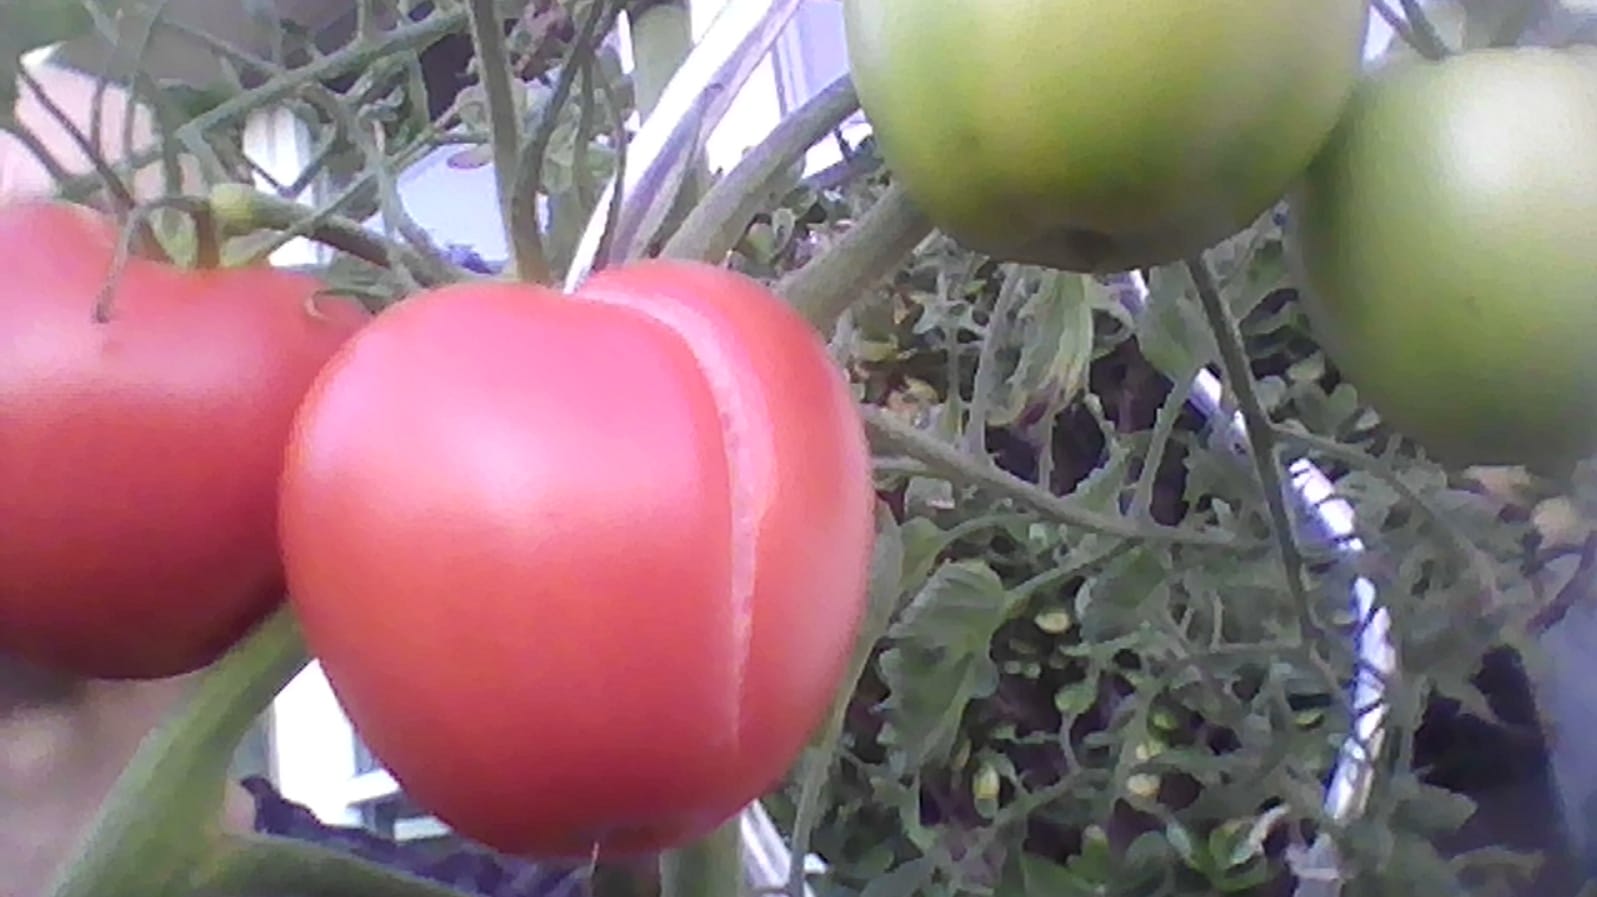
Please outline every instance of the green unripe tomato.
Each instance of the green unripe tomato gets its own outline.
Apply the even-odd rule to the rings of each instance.
[[[1382,418],[1448,464],[1522,464],[1556,474],[1597,449],[1597,69],[1593,51],[1520,48],[1473,51],[1438,63],[1411,61],[1383,67],[1358,88],[1343,121],[1294,195],[1289,236],[1310,320],[1329,357]]]
[[[1281,198],[1330,133],[1360,71],[1368,21],[1367,0],[844,0],[848,52],[854,82],[886,163],[911,197],[942,230],[971,248],[1002,258],[1076,271],[1104,273],[1160,264],[1191,255],[1242,230]]]

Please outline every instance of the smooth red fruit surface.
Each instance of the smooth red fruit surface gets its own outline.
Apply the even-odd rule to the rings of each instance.
[[[52,202],[0,207],[0,452],[0,651],[89,677],[154,678],[187,672],[208,664],[282,599],[282,575],[276,540],[275,491],[294,410],[319,368],[367,317],[354,303],[316,298],[320,318],[307,311],[322,284],[309,277],[268,269],[193,271],[139,257],[129,259],[110,298],[110,320],[98,323],[92,314],[114,264],[116,224],[82,208]]]
[[[302,408],[283,479],[281,530],[292,599],[309,643],[357,730],[412,798],[465,835],[512,854],[587,856],[596,845],[609,855],[666,848],[706,834],[778,781],[795,759],[840,686],[863,610],[873,526],[869,457],[859,417],[842,376],[813,329],[755,281],[697,263],[649,262],[593,276],[574,298],[524,284],[471,284],[420,295],[385,313],[330,362]]]

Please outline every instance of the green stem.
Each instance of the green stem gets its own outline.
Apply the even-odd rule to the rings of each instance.
[[[513,186],[509,220],[512,231],[526,241],[525,255],[538,258],[547,270],[548,265],[536,200],[543,189],[543,168],[549,146],[559,126],[561,111],[567,102],[578,74],[590,65],[609,27],[600,28],[601,22],[613,23],[616,13],[608,0],[595,0],[576,37],[571,52],[543,109],[541,121],[529,139],[519,146],[516,167],[516,182]],[[578,150],[585,148],[588,137],[579,135]]]
[[[402,897],[469,897],[466,892],[314,843],[267,835],[231,835],[224,837],[214,859],[196,874],[190,888],[194,893],[247,897]]]
[[[296,622],[285,604],[207,671],[190,697],[172,718],[147,737],[114,787],[74,861],[65,866],[62,877],[46,892],[52,897],[169,897],[187,893],[182,884],[216,847],[229,765],[246,732],[289,680],[309,662]]]
[[[515,277],[528,282],[548,282],[550,275],[540,242],[513,226],[515,200],[522,139],[521,104],[516,101],[511,64],[496,0],[470,0],[470,25],[490,122],[491,143],[502,223],[512,255],[512,269]]]
[[[1244,547],[1243,543],[1231,534],[1201,532],[1132,520],[1126,517],[1088,510],[1005,471],[985,457],[975,457],[936,437],[898,420],[878,407],[862,406],[861,413],[871,444],[879,453],[897,453],[920,461],[948,481],[987,490],[1032,510],[1055,522],[1112,537],[1221,548]]]
[[[967,409],[964,448],[973,455],[985,456],[987,452],[986,431],[993,396],[1003,380],[1003,373],[999,367],[999,354],[1006,346],[1015,310],[1022,300],[1027,271],[1025,267],[1017,265],[1006,265],[1002,285],[988,321],[987,330],[979,352],[972,390],[972,399]]]
[[[284,231],[320,242],[378,266],[388,267],[396,256],[414,275],[423,286],[434,286],[463,279],[458,272],[406,245],[386,241],[353,220],[256,190],[248,185],[224,182],[213,187],[209,195],[210,206],[218,221],[227,228],[239,232],[262,230]]]
[[[745,892],[742,865],[741,815],[734,817],[710,835],[690,846],[666,852],[660,859],[661,881],[661,897],[740,897]]]
[[[778,283],[776,290],[824,334],[829,334],[848,307],[865,296],[872,286],[898,268],[905,256],[933,231],[933,224],[914,204],[902,188],[895,184],[828,250]]]
[[[1391,466],[1382,459],[1350,445],[1305,431],[1276,425],[1273,429],[1275,437],[1280,443],[1294,443],[1301,450],[1323,455],[1349,467],[1365,470],[1389,486],[1398,497],[1418,508],[1445,537],[1455,553],[1455,558],[1467,566],[1483,591],[1493,598],[1492,604],[1500,604],[1492,561],[1472,540],[1470,536],[1445,511],[1414,488]]]
[[[634,59],[633,81],[636,105],[641,119],[646,121],[654,110],[669,83],[694,48],[689,5],[685,0],[659,0],[648,4],[636,4],[629,13],[630,33]],[[656,233],[671,233],[697,203],[703,191],[708,171],[701,147],[682,174],[671,207]]]
[[[1286,501],[1285,488],[1281,473],[1274,427],[1259,398],[1238,321],[1222,294],[1207,263],[1201,256],[1186,261],[1186,266],[1217,344],[1224,375],[1246,425],[1250,451],[1262,490],[1289,590],[1295,599],[1305,628],[1304,637],[1318,629],[1303,578],[1304,562],[1296,542]]]
[[[629,16],[634,59],[633,78],[636,104],[641,118],[647,119],[656,107],[668,83],[692,50],[693,44],[690,13],[687,4],[681,0],[664,0],[646,5],[635,5]]]
[[[760,145],[755,148],[709,190],[662,249],[663,256],[719,263],[731,251],[756,215],[770,206],[773,185],[801,159],[807,151],[859,108],[858,98],[851,79],[844,75],[782,121]]]

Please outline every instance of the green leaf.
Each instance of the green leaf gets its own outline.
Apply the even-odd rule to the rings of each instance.
[[[7,0],[0,10],[0,43],[8,53],[19,57],[33,50],[70,40],[87,34],[93,29],[94,21],[83,0]]]
[[[936,869],[936,864],[931,858],[921,857],[905,863],[894,869],[872,880],[860,893],[859,897],[914,897],[929,883]]]
[[[93,19],[81,0],[4,0],[0,5],[0,120],[12,121],[19,94],[17,76],[22,57],[32,51],[87,34],[93,28]]]
[[[1105,564],[1098,575],[1082,586],[1076,597],[1076,612],[1083,635],[1088,641],[1101,642],[1138,630],[1146,620],[1146,605],[1151,601],[1164,600],[1171,575],[1164,558],[1157,549],[1140,544]]]
[[[897,640],[948,653],[984,651],[998,626],[1008,615],[1011,599],[996,572],[983,561],[966,560],[948,563],[939,568],[906,609],[890,634]]]
[[[995,897],[1090,897],[1101,892],[1097,883],[1064,866],[1026,851],[1015,851],[1006,865],[1003,877],[995,892]]]
[[[998,672],[989,652],[992,637],[1019,599],[1005,588],[996,573],[982,561],[960,561],[942,565],[914,598],[888,633],[896,643],[879,658],[882,676],[891,693],[884,704],[889,730],[883,737],[898,747],[894,762],[900,772],[918,768],[931,761],[946,761],[957,737],[965,709],[972,700],[989,695],[996,688]]]
[[[1198,305],[1187,297],[1190,280],[1180,266],[1167,266],[1152,270],[1149,279],[1149,293],[1145,311],[1136,321],[1135,334],[1141,354],[1160,372],[1173,381],[1189,380],[1200,368],[1213,362],[1219,356],[1216,344]]]
[[[1031,404],[1041,402],[1052,408],[1064,408],[1075,399],[1085,385],[1088,367],[1093,358],[1094,342],[1093,305],[1087,289],[1085,276],[1060,272],[1048,272],[1018,313],[1016,330],[1025,336],[1015,370],[1004,382],[987,417],[991,426],[1007,426],[1015,423]]]

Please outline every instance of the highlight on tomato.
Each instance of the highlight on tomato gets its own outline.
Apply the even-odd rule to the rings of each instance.
[[[784,776],[839,690],[863,612],[874,521],[868,449],[851,392],[815,330],[755,280],[700,264],[653,261],[595,274],[574,297],[524,283],[471,283],[425,292],[387,311],[346,345],[318,379],[303,405],[288,452],[281,489],[281,533],[291,599],[307,640],[357,730],[411,798],[466,836],[513,854],[585,857],[650,851],[688,843],[730,818]]]
[[[0,206],[0,239],[7,261],[0,282],[0,635],[0,651],[77,675],[104,678],[158,678],[192,671],[210,663],[282,600],[282,575],[276,536],[276,487],[293,414],[319,368],[368,317],[356,303],[317,295],[324,286],[311,276],[266,268],[192,270],[135,255],[113,276],[119,226],[85,207],[41,201]],[[96,320],[102,302],[110,317]]]
[[[1523,464],[1556,474],[1597,450],[1597,350],[1597,259],[1590,242],[1597,229],[1597,50],[1524,47],[1469,51],[1436,63],[1416,60],[1386,65],[1359,87],[1344,121],[1294,196],[1291,241],[1312,326],[1331,360],[1386,422],[1422,444],[1436,459],[1453,464]]]
[[[1163,264],[1196,254],[1245,228],[1279,201],[1329,135],[1361,69],[1369,15],[1368,0],[1043,0],[1001,3],[964,0],[844,0],[845,32],[853,82],[892,176],[940,228],[970,248],[999,258],[1083,272],[1107,273]]]

